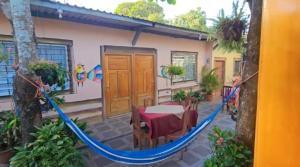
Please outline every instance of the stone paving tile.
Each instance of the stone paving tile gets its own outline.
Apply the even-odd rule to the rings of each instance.
[[[95,161],[95,165],[98,167],[101,167],[114,163],[114,162],[101,156],[99,156],[93,161]]]
[[[125,143],[122,138],[118,138],[118,139],[106,142],[107,145],[113,148],[116,148],[117,149],[122,147],[128,143]]]
[[[128,125],[120,121],[113,123],[110,125],[115,128],[120,129],[120,128],[128,126]]]
[[[193,151],[198,154],[202,156],[207,156],[211,151],[209,147],[209,146],[198,145],[198,146],[192,149],[192,151]]]
[[[182,161],[183,161],[187,164],[189,165],[187,166],[190,166],[194,164],[198,161],[198,158],[189,151],[185,152],[184,152]]]
[[[120,128],[117,130],[121,133],[127,133],[132,131],[132,128],[127,126],[125,126]]]
[[[221,112],[211,124],[199,134],[199,136],[189,145],[187,150],[184,154],[183,160],[180,160],[180,153],[178,153],[172,157],[159,163],[151,165],[141,166],[144,167],[149,167],[147,166],[156,167],[199,167],[203,166],[205,159],[209,156],[211,151],[208,139],[207,138],[207,134],[211,131],[214,126],[218,126],[224,129],[234,129],[235,123],[226,112]],[[105,144],[115,149],[126,150],[133,150],[132,135],[132,128],[129,123],[130,119],[130,114],[127,114],[120,116],[109,119],[88,128],[93,131],[92,137],[93,136],[100,141],[104,141],[104,145]],[[124,165],[113,162],[92,151],[85,147],[84,150],[87,154],[88,159],[86,159],[87,163],[86,165],[92,167],[126,167],[131,165]],[[214,109],[216,103],[203,102],[199,104],[198,113],[198,122],[202,120],[208,116]],[[164,139],[160,137],[160,144],[164,144]]]
[[[170,160],[172,161],[167,161],[167,162],[160,165],[158,166],[163,167],[179,167],[182,165],[178,165],[180,164],[174,160]]]
[[[103,138],[103,140],[110,138],[116,137],[120,134],[118,132],[114,131],[105,131],[107,132],[103,132],[101,135]]]
[[[105,125],[104,126],[98,127],[99,128],[95,127],[97,131],[101,132],[109,130],[111,130],[111,128],[109,126]]]

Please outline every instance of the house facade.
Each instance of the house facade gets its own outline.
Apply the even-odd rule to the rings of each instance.
[[[217,68],[216,71],[217,74],[220,80],[222,85],[231,86],[232,84],[232,82],[233,76],[242,74],[241,73],[242,63],[242,54],[237,52],[232,52],[228,53],[226,52],[222,49],[217,47],[217,48],[214,49],[212,53],[212,66],[213,68]]]
[[[145,99],[150,99],[154,105],[171,99],[172,91],[182,88],[187,89],[197,89],[200,79],[200,74],[201,68],[205,65],[211,66],[212,43],[207,41],[207,34],[203,32],[185,29],[138,19],[113,14],[49,1],[33,0],[31,8],[34,18],[35,30],[38,41],[38,54],[40,58],[58,63],[65,68],[68,72],[66,87],[62,92],[67,103],[78,103],[83,101],[94,100],[101,105],[102,116],[109,117],[128,112],[130,111],[132,105],[143,105]],[[14,75],[14,71],[11,67],[14,61],[14,45],[12,42],[12,30],[7,19],[1,13],[0,18],[0,37],[2,49],[11,56],[7,64],[3,62],[0,65],[1,72],[0,87],[0,111],[11,108],[12,80]],[[73,71],[78,64],[84,65],[84,67],[87,72],[91,70],[96,66],[101,66],[103,77],[99,83],[88,79],[83,83],[78,84],[73,77]],[[184,67],[186,71],[184,75],[172,81],[161,76],[162,66],[171,64],[179,65]]]

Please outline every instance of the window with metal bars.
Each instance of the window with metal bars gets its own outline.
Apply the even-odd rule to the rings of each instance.
[[[8,59],[1,62],[0,63],[0,97],[9,96],[13,95],[12,94],[12,87],[13,79],[15,75],[15,72],[13,68],[12,69],[12,64],[14,64],[15,58],[15,47],[13,42],[9,41],[1,41],[1,47],[0,47],[2,55],[7,55]],[[69,71],[68,60],[68,52],[67,45],[57,44],[38,43],[37,48],[38,55],[41,60],[45,60],[54,62],[58,64],[66,69],[66,71]],[[68,74],[66,77],[66,81],[64,90],[66,90],[70,89],[70,83],[71,81]],[[61,88],[57,86],[53,85],[52,88],[54,90],[61,90]]]
[[[241,64],[241,60],[235,60],[234,63],[234,75],[240,75],[241,73],[241,66],[242,68]]]
[[[184,74],[180,76],[176,76],[172,79],[172,83],[180,82],[185,81],[191,81],[196,80],[197,74],[197,53],[195,52],[189,52],[177,51],[173,51],[171,57],[172,65],[180,66],[184,68]]]

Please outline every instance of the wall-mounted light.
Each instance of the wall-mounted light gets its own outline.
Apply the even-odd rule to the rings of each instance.
[[[63,10],[61,9],[57,9],[57,11],[59,19],[62,19],[63,15]]]
[[[207,58],[206,60],[206,64],[210,64],[210,58]]]
[[[198,38],[201,42],[202,37],[202,33],[201,35],[200,33]]]

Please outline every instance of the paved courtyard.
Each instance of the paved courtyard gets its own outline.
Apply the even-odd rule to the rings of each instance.
[[[234,129],[235,122],[231,120],[230,116],[224,112],[222,112],[217,116],[216,120],[205,129],[200,134],[189,146],[187,151],[185,152],[182,160],[180,160],[180,153],[175,154],[174,156],[168,159],[151,166],[164,167],[199,167],[203,166],[205,159],[209,156],[211,151],[209,143],[207,136],[208,132],[216,125],[224,129]],[[129,123],[130,119],[130,114],[124,115],[108,119],[98,124],[93,125],[89,126],[88,130],[92,131],[91,136],[111,147],[115,149],[126,150],[133,150],[132,132],[132,128]],[[85,156],[87,166],[92,167],[124,167],[129,165],[124,165],[113,162],[90,150],[86,147],[82,147],[82,150]],[[198,118],[198,122],[204,118],[212,112],[219,101],[216,100],[215,102],[201,102],[198,108],[198,112],[199,116]],[[163,138],[160,139],[160,144],[163,144]]]

